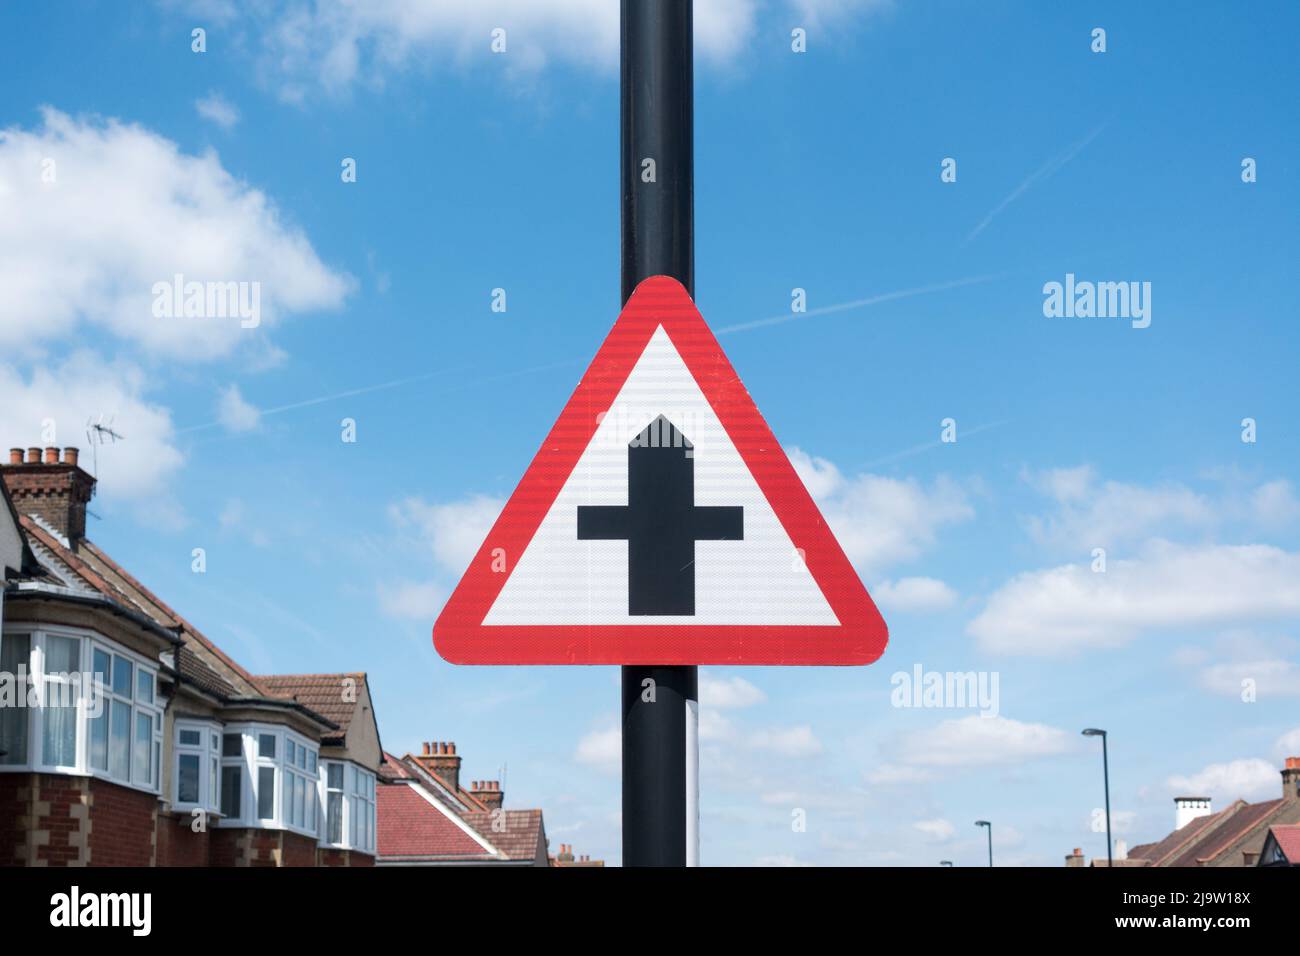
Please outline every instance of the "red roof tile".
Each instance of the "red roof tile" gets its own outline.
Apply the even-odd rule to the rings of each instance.
[[[1300,864],[1300,825],[1278,825],[1270,828],[1270,832],[1289,863]]]
[[[444,858],[450,860],[482,859],[487,861],[496,857],[429,801],[411,784],[385,784],[377,787],[377,840],[379,857],[391,859],[412,858]]]

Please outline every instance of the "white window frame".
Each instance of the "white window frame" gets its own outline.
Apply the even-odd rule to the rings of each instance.
[[[351,761],[324,760],[319,763],[321,769],[319,782],[321,801],[326,816],[321,823],[321,846],[374,854],[376,838],[376,776],[374,772]],[[330,841],[328,827],[328,798],[331,793],[341,794],[341,806],[340,841]],[[329,787],[328,774],[330,765],[342,768],[343,779],[341,788]]]
[[[220,815],[220,780],[222,725],[217,721],[189,718],[179,718],[174,721],[173,734],[173,756],[172,760],[173,780],[170,797],[174,809],[183,810],[201,809],[212,818]],[[185,801],[180,798],[180,760],[182,755],[196,756],[199,762],[198,801]],[[183,743],[181,739],[182,732],[197,733],[200,739],[198,744]]]
[[[44,690],[48,685],[45,670],[46,644],[49,637],[70,638],[78,641],[78,671],[80,678],[76,704],[75,731],[75,760],[73,764],[53,764],[45,762],[43,740],[46,707],[27,708],[27,760],[23,763],[0,763],[0,772],[37,772],[96,777],[125,787],[160,795],[163,709],[158,693],[158,662],[107,639],[92,630],[62,626],[18,624],[6,626],[0,636],[0,643],[13,636],[26,636],[30,642],[29,677]],[[96,692],[92,675],[95,649],[109,655],[110,675],[102,697],[103,705],[111,711],[111,700],[116,699],[128,708],[127,737],[127,773],[126,778],[113,774],[111,760],[106,760],[105,769],[92,766],[90,752],[91,712]],[[148,779],[140,780],[133,771],[137,716],[147,716],[150,721],[149,747],[151,771]],[[114,656],[132,665],[130,695],[114,697],[111,687]],[[152,691],[150,702],[138,700],[138,676],[142,671],[147,675]],[[111,713],[108,713],[107,747],[112,745]],[[48,677],[50,681],[69,686],[71,681]]]
[[[305,767],[289,760],[291,743],[294,757],[301,751],[303,764],[315,767],[319,764],[319,744],[284,726],[258,723],[226,724],[223,732],[227,735],[239,734],[241,738],[241,756],[221,758],[222,773],[228,767],[239,766],[241,770],[240,816],[220,819],[219,826],[286,830],[318,839],[321,818],[315,773],[308,774]],[[272,816],[260,816],[259,795],[263,768],[272,772]],[[261,736],[270,736],[274,741],[274,756],[262,756],[260,745]],[[302,814],[297,815],[296,786],[302,788]],[[303,782],[295,785],[295,779]]]

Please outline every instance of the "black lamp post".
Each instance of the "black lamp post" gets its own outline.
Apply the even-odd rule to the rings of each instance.
[[[953,862],[949,860],[940,860],[940,867],[953,867]]]
[[[991,822],[986,820],[978,820],[974,822],[976,826],[987,828],[988,844],[988,850],[989,866],[993,867],[992,839],[991,838]]]
[[[1108,867],[1113,867],[1111,829],[1111,818],[1109,802],[1108,763],[1107,731],[1095,728],[1089,728],[1082,731],[1083,736],[1100,736],[1103,744],[1103,762],[1105,801]]]

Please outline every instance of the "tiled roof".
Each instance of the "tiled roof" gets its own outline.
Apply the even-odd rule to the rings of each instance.
[[[1300,825],[1277,825],[1270,828],[1270,833],[1288,861],[1294,865],[1300,864]]]
[[[385,751],[382,756],[382,760],[378,773],[379,777],[387,779],[411,779],[412,775],[409,770],[400,759]]]
[[[253,679],[271,696],[294,700],[338,725],[339,729],[325,736],[327,740],[342,742],[346,737],[349,726],[357,709],[358,697],[354,692],[348,700],[346,680],[355,681],[352,690],[356,691],[365,685],[366,677],[364,673],[301,675],[258,675]]]
[[[1130,859],[1145,859],[1153,866],[1159,865],[1171,858],[1192,841],[1199,839],[1211,828],[1219,824],[1225,816],[1234,809],[1234,805],[1218,812],[1193,819],[1161,840],[1156,842],[1132,847],[1127,854]]]
[[[426,799],[412,783],[381,784],[377,789],[377,847],[379,856],[386,859],[419,858],[443,858],[449,860],[490,860],[498,858],[485,848],[445,813]]]
[[[178,650],[176,657],[177,669],[183,679],[204,691],[224,700],[237,696],[237,692],[233,685],[207,664],[195,653],[189,645],[182,645]]]
[[[1242,837],[1251,829],[1267,818],[1279,808],[1283,801],[1279,799],[1252,804],[1241,804],[1236,811],[1219,826],[1207,834],[1206,838],[1190,846],[1171,862],[1170,866],[1197,866],[1199,862],[1212,860]]]
[[[511,860],[535,860],[538,855],[540,842],[543,838],[542,827],[542,811],[538,809],[521,810],[503,810],[499,819],[490,812],[478,812],[466,814],[464,819]],[[504,819],[504,830],[500,832],[493,827],[500,819]]]

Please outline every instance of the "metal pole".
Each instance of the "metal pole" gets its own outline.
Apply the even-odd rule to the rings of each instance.
[[[1107,733],[1102,733],[1103,747],[1103,756],[1105,799],[1107,838],[1107,849],[1108,869],[1113,867],[1112,849],[1113,845],[1111,835],[1111,818],[1109,798],[1108,763],[1108,754]]]
[[[993,868],[993,856],[991,834],[991,823],[987,826],[988,840],[988,847],[989,867]]]
[[[621,0],[621,285],[624,304],[640,281],[655,274],[675,277],[694,296],[692,0]],[[698,674],[695,666],[623,666],[622,671],[622,797],[623,865],[628,866],[689,866],[698,865]]]

